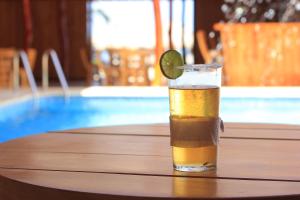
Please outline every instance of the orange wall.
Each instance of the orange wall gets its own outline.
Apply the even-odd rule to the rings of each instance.
[[[221,38],[223,49],[224,62],[225,84],[231,86],[300,86],[300,23],[248,23],[246,24],[218,24],[214,27],[221,32]]]

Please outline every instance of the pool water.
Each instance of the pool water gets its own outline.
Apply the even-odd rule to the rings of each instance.
[[[74,96],[67,100],[60,96],[42,97],[37,104],[30,100],[28,100],[5,106],[0,106],[0,142],[32,134],[40,133],[55,130],[73,129],[74,128],[99,126],[129,124],[161,123],[168,122],[169,113],[168,98],[164,97],[150,97],[145,98],[127,97],[86,97]],[[300,98],[222,98],[221,102],[221,116],[225,122],[248,122],[273,123],[300,124]]]

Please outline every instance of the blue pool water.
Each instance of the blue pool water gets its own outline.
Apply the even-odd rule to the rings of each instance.
[[[83,127],[87,127],[111,125],[128,124],[157,123],[168,122],[168,98],[163,97],[159,98],[155,97],[151,98],[115,97],[81,97],[77,96],[71,97],[67,102],[63,97],[57,96],[45,97],[41,98],[38,105],[35,105],[33,101],[29,100],[5,106],[0,106],[0,142],[28,135],[54,130],[59,130]],[[300,124],[300,99],[296,98],[223,98],[221,106],[221,116],[225,122],[252,122],[275,123]]]

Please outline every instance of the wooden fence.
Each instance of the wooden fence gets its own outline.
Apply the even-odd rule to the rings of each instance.
[[[291,86],[300,85],[300,23],[257,23],[235,24],[230,24],[215,24],[214,28],[220,32],[223,49],[224,65],[224,84],[231,86]]]

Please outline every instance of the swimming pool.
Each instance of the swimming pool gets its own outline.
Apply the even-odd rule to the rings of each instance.
[[[67,101],[61,96],[49,96],[40,98],[39,103],[35,104],[33,100],[30,99],[0,107],[0,142],[28,135],[54,130],[59,130],[83,127],[87,127],[111,125],[151,123],[161,123],[168,122],[168,97],[91,97],[73,96]],[[233,98],[229,97],[223,97],[221,102],[221,116],[225,122],[248,122],[273,123],[300,124],[300,98],[268,98],[238,97]]]

